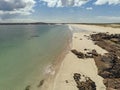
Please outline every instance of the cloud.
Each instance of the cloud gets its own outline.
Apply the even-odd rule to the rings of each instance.
[[[93,4],[98,5],[102,5],[108,3],[109,5],[113,5],[111,4],[115,5],[120,4],[120,0],[98,0]]]
[[[86,10],[93,10],[93,8],[91,7],[87,7]]]
[[[30,13],[34,11],[33,8],[35,4],[35,1],[33,0],[0,0],[0,14],[1,18],[2,18],[6,16],[13,15],[18,15],[16,14],[21,15],[27,15],[32,14]]]
[[[68,6],[77,7],[81,6],[85,4],[89,1],[91,0],[40,0],[40,2],[45,2],[46,3],[48,7],[67,7]]]

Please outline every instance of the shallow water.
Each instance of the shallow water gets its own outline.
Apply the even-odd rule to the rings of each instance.
[[[2,25],[4,26],[0,26],[0,90],[24,90],[27,85],[34,85],[36,81],[40,81],[44,76],[44,69],[55,60],[58,55],[62,52],[67,42],[69,34],[69,30],[67,26],[63,25],[6,25],[8,26]]]

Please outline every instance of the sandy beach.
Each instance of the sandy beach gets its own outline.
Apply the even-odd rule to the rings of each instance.
[[[96,89],[99,90],[106,90],[106,88],[104,84],[103,83],[103,79],[102,77],[98,75],[98,69],[93,58],[84,59],[80,59],[70,51],[69,51],[66,55],[62,62],[60,67],[56,74],[55,76],[54,74],[54,80],[52,80],[52,81],[48,87],[47,90],[77,90],[79,89],[75,86],[77,85],[75,82],[73,77],[74,73],[79,73],[84,76],[89,77],[94,81],[96,85]],[[120,31],[118,27],[117,29],[115,28],[104,27],[89,25],[69,25],[70,28],[73,33],[71,45],[71,50],[74,49],[85,53],[85,50],[83,49],[87,49],[91,50],[94,49],[99,53],[102,55],[102,54],[107,53],[107,51],[98,46],[93,43],[94,42],[87,37],[94,32],[103,32],[116,33],[120,33]],[[84,81],[84,78],[80,79]],[[78,30],[76,31],[74,33],[74,30]],[[66,82],[67,80],[67,84]]]

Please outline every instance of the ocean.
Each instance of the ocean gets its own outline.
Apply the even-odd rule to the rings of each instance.
[[[56,59],[65,48],[65,47],[68,42],[69,37],[70,35],[70,31],[67,25],[1,25],[0,28],[0,90],[25,90],[25,87],[29,85],[35,85],[36,82],[38,82],[44,78],[45,74],[45,69],[55,61]]]

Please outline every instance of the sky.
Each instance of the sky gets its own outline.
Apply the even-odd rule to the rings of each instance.
[[[49,22],[49,23],[53,22],[58,23],[109,23],[120,22],[120,0],[0,0],[0,22]]]

